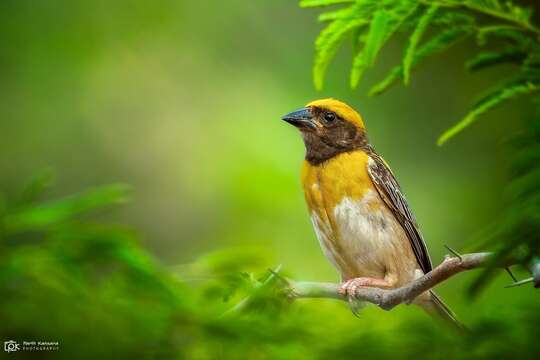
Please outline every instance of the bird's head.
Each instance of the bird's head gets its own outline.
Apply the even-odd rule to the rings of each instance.
[[[363,146],[367,145],[367,139],[365,133],[365,127],[361,117],[355,110],[343,102],[333,99],[322,99],[308,103],[305,107],[290,113],[282,117],[283,120],[293,125],[299,129],[303,137],[306,148],[306,159],[314,164],[320,163],[340,153],[350,151]]]

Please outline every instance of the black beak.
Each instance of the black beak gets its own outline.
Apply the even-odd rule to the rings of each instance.
[[[317,129],[313,121],[313,116],[312,116],[310,108],[303,108],[296,111],[289,113],[282,117],[282,121],[283,120],[289,123],[298,128],[308,128],[313,130]]]

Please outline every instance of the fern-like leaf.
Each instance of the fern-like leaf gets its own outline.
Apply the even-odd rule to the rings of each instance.
[[[313,69],[313,76],[315,87],[320,90],[323,86],[325,73],[328,65],[334,56],[341,42],[349,32],[354,31],[357,35],[359,29],[369,24],[371,15],[375,9],[381,3],[377,0],[357,0],[353,5],[339,12],[339,16],[335,15],[336,19],[329,24],[319,35],[315,44],[315,59]]]
[[[531,15],[532,13],[530,9],[526,9],[518,6],[509,1],[502,2],[498,0],[466,0],[461,3],[462,6],[494,18],[498,18],[518,25],[526,29],[533,31],[538,31],[530,22]]]
[[[477,43],[482,46],[486,44],[489,38],[497,38],[514,43],[515,45],[524,46],[530,43],[530,38],[526,35],[523,32],[519,27],[504,24],[502,25],[495,25],[485,26],[478,29],[477,34]]]
[[[331,5],[349,3],[353,3],[356,1],[354,0],[302,0],[299,5],[303,8],[316,7],[330,6]]]
[[[437,53],[444,51],[464,38],[472,32],[472,28],[468,27],[456,27],[445,30],[434,36],[422,46],[419,49],[414,55],[411,66],[412,69],[418,65],[424,59]],[[379,95],[385,91],[402,77],[403,72],[402,65],[394,67],[387,76],[380,82],[373,86],[369,92],[369,96]]]
[[[343,8],[337,10],[326,12],[319,15],[318,20],[320,22],[325,22],[332,21],[349,17],[351,13],[351,9],[349,8]]]
[[[354,29],[367,24],[367,20],[360,18],[356,18],[354,19],[343,19],[337,20],[329,24],[320,34],[316,41],[316,51],[313,72],[314,84],[317,90],[322,90],[324,83],[324,78],[328,65],[334,56],[341,42],[348,33]]]
[[[398,6],[391,11],[384,9],[375,10],[368,34],[366,38],[364,48],[354,57],[350,75],[350,84],[351,88],[356,88],[363,74],[367,68],[372,67],[382,47],[397,30],[405,19],[414,12],[418,5],[416,2],[408,0],[402,0]]]
[[[454,26],[469,26],[475,23],[475,18],[465,13],[458,12],[445,10],[446,11],[439,11],[439,14],[434,18],[430,21],[435,25],[438,25],[447,27]]]
[[[480,115],[495,107],[505,101],[518,96],[532,93],[540,90],[540,85],[526,81],[522,81],[509,85],[504,86],[490,93],[475,104],[470,112],[465,117],[452,127],[443,133],[438,139],[437,144],[441,145],[473,123]]]
[[[526,59],[527,55],[526,53],[520,50],[516,49],[510,49],[505,51],[495,52],[483,52],[479,53],[476,57],[470,60],[466,64],[466,68],[470,71],[476,71],[492,66],[504,63],[515,63],[520,64]]]
[[[439,4],[433,3],[422,16],[418,22],[416,27],[410,37],[410,39],[404,55],[402,66],[403,74],[403,81],[406,86],[409,82],[410,76],[410,72],[413,62],[415,52],[416,54],[416,49],[422,37],[436,13],[439,7]]]
[[[350,80],[350,84],[352,88],[356,87],[362,75],[366,68],[372,65],[377,55],[384,43],[386,35],[390,29],[389,25],[390,23],[390,18],[388,14],[385,10],[377,10],[374,15],[365,41],[365,45],[363,49],[354,59],[351,71]]]

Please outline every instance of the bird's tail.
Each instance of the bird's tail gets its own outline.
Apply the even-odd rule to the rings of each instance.
[[[422,308],[429,314],[432,316],[442,319],[453,328],[457,329],[460,333],[464,333],[468,332],[467,327],[458,320],[455,314],[441,299],[435,292],[431,291],[429,293],[431,299],[422,301],[421,304]]]

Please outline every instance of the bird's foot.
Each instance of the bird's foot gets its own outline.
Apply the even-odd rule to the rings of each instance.
[[[339,289],[339,293],[344,296],[355,297],[356,291],[359,287],[370,287],[385,288],[389,288],[390,286],[389,282],[383,279],[372,278],[366,277],[359,277],[357,278],[349,279],[342,284]]]
[[[392,285],[387,281],[383,279],[372,278],[366,277],[359,277],[357,278],[349,279],[342,284],[339,289],[339,293],[343,296],[347,296],[350,308],[354,315],[357,316],[363,304],[357,301],[356,294],[356,290],[360,287],[367,287],[388,288]]]

